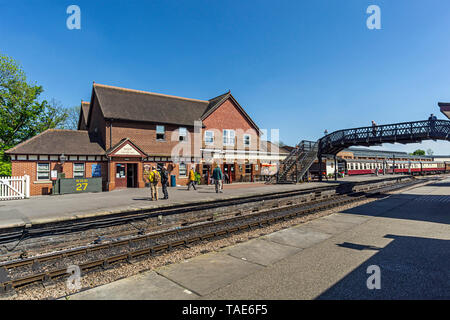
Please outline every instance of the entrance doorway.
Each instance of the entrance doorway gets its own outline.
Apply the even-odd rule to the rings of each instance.
[[[235,165],[233,164],[225,164],[223,165],[224,167],[223,172],[225,177],[224,178],[225,182],[228,183],[232,183],[235,179]],[[226,178],[228,175],[228,179]]]
[[[120,164],[116,164],[116,168],[115,183],[116,188],[133,188],[137,187],[138,183],[137,178],[137,164],[130,163],[126,164],[121,163],[123,164],[118,163]]]
[[[127,164],[127,188],[133,188],[137,187],[137,164]]]

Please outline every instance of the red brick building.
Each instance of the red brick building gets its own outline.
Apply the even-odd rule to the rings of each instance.
[[[50,171],[64,172],[66,178],[88,178],[101,175],[104,190],[132,187],[145,187],[143,173],[145,164],[153,165],[164,164],[179,185],[186,185],[189,168],[194,167],[201,174],[203,183],[208,183],[213,164],[217,162],[232,181],[256,181],[259,177],[262,163],[275,163],[284,157],[288,152],[260,139],[261,131],[232,95],[228,92],[209,100],[198,100],[103,85],[94,83],[90,102],[82,102],[77,130],[48,130],[20,144],[6,152],[12,159],[12,176],[31,175],[31,195],[51,194]]]

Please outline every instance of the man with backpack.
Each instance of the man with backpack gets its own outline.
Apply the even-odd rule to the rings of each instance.
[[[161,171],[160,176],[161,174],[161,179],[162,191],[164,195],[164,198],[162,199],[168,199],[168,193],[167,188],[169,179],[168,172],[164,165],[160,167]]]
[[[195,184],[196,176],[194,170],[194,169],[192,166],[189,172],[188,183],[188,191],[190,190],[191,184],[192,186],[193,187],[195,191],[196,189]]]
[[[161,177],[159,173],[154,166],[153,166],[148,178],[150,183],[151,193],[151,200],[153,201],[157,201],[158,199],[158,190],[157,185],[158,183],[161,179]]]

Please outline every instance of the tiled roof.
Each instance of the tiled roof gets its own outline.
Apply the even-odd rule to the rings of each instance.
[[[90,137],[87,131],[76,130],[69,130],[49,129],[18,145],[6,151],[6,154],[31,154],[54,155],[60,155],[64,153],[66,155],[104,155],[105,151],[95,140]]]
[[[94,90],[97,97],[103,114],[106,119],[113,119],[137,121],[193,126],[195,120],[200,120],[203,114],[210,104],[208,101],[184,98],[148,92],[94,84]]]

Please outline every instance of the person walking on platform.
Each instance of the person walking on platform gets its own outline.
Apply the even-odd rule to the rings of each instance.
[[[219,193],[219,190],[223,189],[222,188],[222,183],[223,175],[221,170],[219,166],[216,164],[214,169],[213,172],[213,176],[215,187],[216,194],[217,193]],[[222,192],[221,190],[220,192]]]
[[[429,123],[430,121],[430,129],[432,136],[435,132],[435,122],[437,119],[437,117],[432,114],[431,114],[429,118],[428,119]]]
[[[196,178],[194,170],[194,168],[192,167],[189,172],[188,190],[189,192],[191,185],[196,191],[195,182]]]
[[[150,182],[150,178],[151,168],[149,165],[144,165],[144,170],[143,177],[146,184],[149,184],[149,188],[151,184]],[[151,190],[150,191],[151,193]]]
[[[153,165],[152,170],[149,175],[149,179],[151,191],[151,200],[153,201],[157,201],[158,199],[158,190],[157,185],[161,178],[159,173]]]
[[[161,171],[161,174],[160,172],[161,178],[162,191],[164,195],[164,197],[163,199],[168,199],[168,190],[167,190],[169,179],[168,172],[164,165],[160,167]]]

